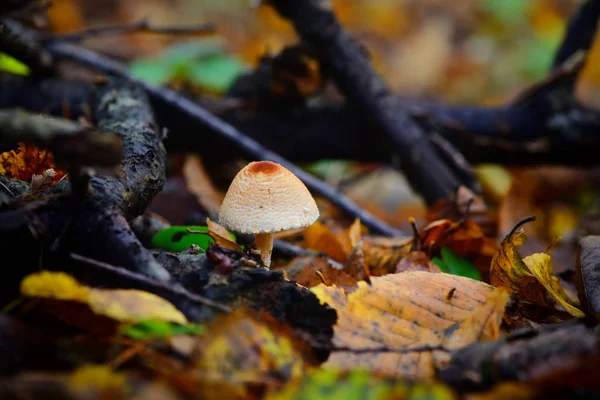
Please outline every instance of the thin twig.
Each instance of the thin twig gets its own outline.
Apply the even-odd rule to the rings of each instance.
[[[153,289],[159,291],[168,292],[175,295],[180,296],[192,302],[204,305],[226,313],[234,311],[230,307],[216,302],[202,296],[192,293],[181,287],[168,285],[167,283],[151,279],[143,275],[115,266],[99,261],[74,253],[70,253],[70,257],[74,260],[84,263],[88,265],[111,273],[125,279],[143,284],[149,290]]]
[[[172,35],[187,35],[191,36],[215,34],[216,30],[215,24],[207,23],[171,26],[153,26],[147,17],[138,21],[130,23],[93,27],[61,35],[53,35],[43,38],[42,42],[79,42],[92,37],[97,37],[111,35],[119,35],[133,33],[146,33]]]

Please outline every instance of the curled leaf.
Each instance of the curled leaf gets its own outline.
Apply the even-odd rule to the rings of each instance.
[[[560,306],[574,317],[580,317],[584,315],[580,308],[578,300],[571,298],[565,291],[557,277],[553,276],[553,268],[550,254],[540,253],[534,254],[522,259],[518,249],[528,240],[523,230],[512,230],[503,240],[500,249],[493,259],[490,271],[490,278],[492,285],[506,288],[520,300],[533,303],[539,306],[555,309]]]

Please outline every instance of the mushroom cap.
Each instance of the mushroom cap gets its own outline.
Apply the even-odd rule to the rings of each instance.
[[[286,230],[291,230],[309,226],[319,218],[319,211],[314,199],[304,184],[291,172],[279,164],[268,161],[251,162],[239,172],[233,180],[230,186],[220,209],[219,219],[221,224],[231,230],[245,234],[273,233]]]

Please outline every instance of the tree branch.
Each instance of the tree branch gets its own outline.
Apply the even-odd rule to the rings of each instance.
[[[7,110],[0,110],[0,152],[16,148],[18,141],[33,144],[48,149],[53,152],[58,163],[64,165],[84,165],[89,166],[112,167],[120,162],[122,155],[121,138],[113,134],[99,132],[75,122],[64,119],[50,117],[37,114],[32,114],[19,109],[11,109]]]
[[[598,19],[600,15],[600,0],[586,0],[580,7],[576,14],[570,20],[567,27],[565,36],[560,47],[557,51],[554,58],[553,67],[559,67],[570,58],[578,51],[583,50],[587,51],[591,48],[596,32],[598,23]]]
[[[406,108],[401,106],[391,94],[385,83],[376,73],[365,56],[364,52],[343,29],[328,5],[328,1],[312,0],[272,0],[268,2],[285,18],[290,20],[303,40],[317,49],[325,68],[356,111],[364,114],[372,121],[377,131],[385,138],[395,155],[399,157],[400,167],[413,187],[423,196],[427,203],[432,204],[441,199],[448,198],[454,193],[461,183],[452,170],[453,164],[445,165],[439,158],[422,128],[414,122]],[[471,187],[473,181],[465,183]]]
[[[145,90],[153,101],[155,108],[164,114],[170,113],[173,117],[202,128],[208,133],[222,137],[232,146],[239,148],[246,156],[254,160],[268,160],[279,163],[298,176],[313,193],[324,197],[352,216],[360,219],[368,227],[375,232],[393,236],[403,236],[402,232],[386,224],[369,213],[328,185],[303,170],[274,152],[264,147],[253,139],[247,136],[226,122],[213,115],[197,104],[174,91],[166,88],[158,88],[139,81],[126,72],[120,64],[112,60],[80,47],[59,43],[55,43],[47,45],[47,50],[58,58],[69,59],[97,70],[123,78],[138,85]],[[205,144],[211,140],[207,138]]]

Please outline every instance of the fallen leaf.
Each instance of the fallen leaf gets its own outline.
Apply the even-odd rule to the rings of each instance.
[[[152,239],[152,247],[174,252],[179,252],[189,250],[192,245],[197,246],[199,252],[206,252],[209,246],[216,243],[223,247],[239,250],[240,246],[235,243],[235,237],[232,233],[227,233],[230,239],[226,239],[210,231],[210,226],[171,226],[156,233]]]
[[[34,174],[31,179],[31,195],[40,195],[51,187],[54,183],[56,176],[56,172],[51,168],[44,171],[42,175]]]
[[[425,252],[418,250],[409,252],[405,257],[404,256],[396,266],[396,273],[411,271],[423,271],[435,273],[437,272],[441,272],[440,268],[430,260]]]
[[[513,230],[503,240],[500,248],[493,260],[490,271],[491,284],[497,287],[505,287],[521,301],[530,302],[542,307],[553,309],[562,308],[574,317],[580,317],[584,315],[577,300],[569,297],[557,278],[553,274],[553,268],[550,254],[537,253],[522,259],[517,249],[526,242],[527,238],[523,229]]]
[[[422,229],[420,235],[420,239],[424,250],[428,252],[439,250],[444,246],[446,246],[461,256],[466,257],[479,254],[485,243],[485,236],[481,228],[475,223],[468,219],[458,222],[453,222],[450,220],[446,219],[432,222]]]
[[[212,181],[205,168],[201,158],[196,155],[191,155],[187,154],[182,167],[182,174],[189,192],[195,197],[198,202],[208,213],[212,217],[218,216],[220,207],[224,198],[224,194],[216,189]]]
[[[112,394],[118,393],[122,395],[126,389],[127,380],[124,374],[114,371],[106,365],[85,365],[75,370],[68,378],[69,386],[76,391],[84,391],[97,390],[105,396],[109,396],[111,392]]]
[[[293,331],[266,314],[256,318],[247,311],[239,310],[230,314],[220,316],[207,326],[204,334],[195,338],[194,360],[190,364],[180,365],[180,370],[171,371],[168,376],[174,385],[193,394],[194,398],[211,399],[248,399],[253,393],[268,389],[277,390],[291,379],[298,379],[304,374],[309,358],[310,351],[303,343],[293,339]],[[159,373],[168,369],[156,363],[155,367]]]
[[[495,236],[497,231],[497,217],[496,213],[490,211],[484,200],[469,189],[463,186],[460,186],[453,198],[440,200],[427,210],[427,221],[431,222],[448,219],[452,221],[460,221],[467,218],[481,227],[482,231],[489,236]]]
[[[293,280],[300,285],[309,288],[322,284],[324,279],[327,285],[334,285],[349,290],[356,285],[357,279],[351,276],[343,269],[332,266],[325,258],[317,256],[306,256],[302,257],[297,257],[290,261],[283,269],[286,273],[289,279]],[[319,272],[323,278],[319,277]]]
[[[183,325],[157,320],[145,320],[132,325],[125,325],[120,327],[120,333],[137,340],[143,340],[159,338],[166,338],[178,335],[188,334],[197,335],[204,333],[205,329],[203,325],[189,324]]]
[[[437,351],[400,353],[393,350],[414,348],[421,346],[443,346],[449,350],[461,348],[475,341],[498,338],[500,324],[508,297],[507,291],[470,279],[441,273],[435,274],[420,271],[416,271],[371,278],[371,285],[359,281],[357,290],[347,296],[341,289],[322,285],[311,289],[321,301],[328,304],[338,312],[338,320],[334,328],[333,344],[338,347],[348,347],[354,349],[362,349],[386,347],[392,350],[372,353],[355,353],[347,351],[336,351],[331,354],[325,366],[348,370],[356,368],[364,368],[370,371],[394,377],[432,379],[436,367],[440,367],[450,359],[448,353]]]
[[[441,259],[434,257],[432,262],[436,265],[444,272],[477,280],[481,280],[481,276],[478,270],[467,260],[461,257],[450,249],[444,246],[441,250]]]
[[[456,398],[452,390],[441,383],[418,383],[408,382],[387,378],[379,377],[366,371],[341,371],[327,368],[311,370],[304,376],[287,384],[280,392],[270,393],[266,396],[265,400],[291,400],[312,399],[316,400],[333,399],[362,400],[385,400],[389,399],[406,400],[420,400],[424,399],[437,400],[450,400]]]
[[[411,238],[398,238],[376,237],[364,237],[363,249],[365,256],[365,262],[371,276],[378,276],[385,275],[389,273],[394,273],[398,264],[402,259],[410,250]]]
[[[348,234],[348,230],[342,232],[338,234],[334,233],[328,226],[318,221],[307,228],[304,233],[304,244],[306,248],[312,249],[318,252],[324,252],[331,258],[341,263],[345,263],[353,248],[350,243],[350,239]]]
[[[59,272],[42,271],[25,277],[21,283],[20,291],[22,295],[39,300],[32,304],[37,306],[68,323],[91,331],[102,330],[104,323],[140,322],[147,320],[154,320],[184,324],[188,323],[186,317],[169,302],[153,294],[139,290],[123,289],[99,289],[83,286],[79,282],[69,275]],[[108,329],[114,329],[113,325]]]
[[[0,175],[4,175],[14,179],[26,181],[30,181],[34,174],[41,175],[48,169],[54,169],[56,173],[54,177],[53,183],[57,182],[67,173],[56,168],[53,155],[50,151],[37,148],[36,146],[20,143],[18,149],[5,152],[0,154]]]
[[[227,231],[224,227],[208,218],[207,219],[208,233],[214,240],[218,246],[223,248],[228,249],[240,251],[242,247],[235,242],[235,236],[231,233]]]

